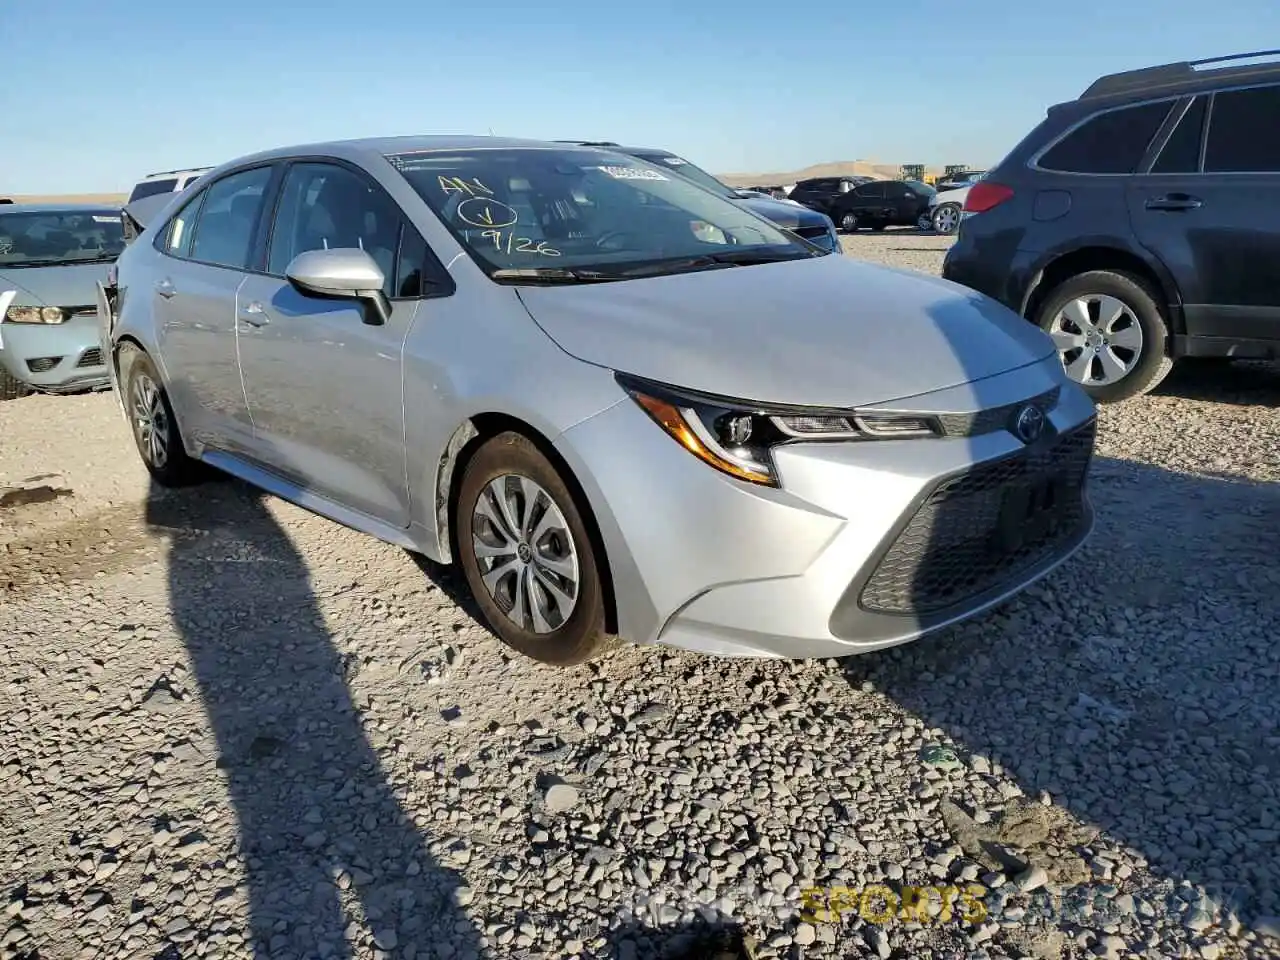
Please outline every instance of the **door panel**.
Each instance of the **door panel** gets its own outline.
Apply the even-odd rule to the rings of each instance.
[[[419,303],[415,300],[394,301],[390,323],[380,326],[365,324],[363,307],[355,301],[316,298],[302,294],[288,280],[256,275],[248,277],[238,296],[236,328],[241,369],[254,426],[253,459],[298,484],[383,521],[407,528],[409,521],[401,379],[402,348]]]
[[[236,294],[244,276],[236,271],[165,257],[160,262],[169,269],[158,275],[157,287],[148,293],[153,299],[171,395],[188,440],[239,451],[251,440],[252,432],[237,362],[234,317]]]

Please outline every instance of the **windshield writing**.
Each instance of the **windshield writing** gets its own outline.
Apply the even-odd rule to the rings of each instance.
[[[638,276],[633,267],[670,262],[670,272],[716,262],[707,255],[752,250],[751,263],[814,256],[814,252],[764,219],[697,186],[682,177],[645,162],[602,151],[531,148],[495,149],[456,152],[426,151],[388,158],[486,271],[554,267],[580,278],[588,268],[595,280]],[[664,272],[659,269],[642,271],[644,276]]]

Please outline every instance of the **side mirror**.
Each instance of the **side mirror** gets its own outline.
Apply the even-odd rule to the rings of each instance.
[[[356,248],[332,248],[307,251],[296,256],[286,269],[286,277],[303,292],[324,297],[361,300],[371,309],[365,312],[365,322],[371,325],[384,325],[390,320],[391,305],[383,291],[386,275],[366,251]]]

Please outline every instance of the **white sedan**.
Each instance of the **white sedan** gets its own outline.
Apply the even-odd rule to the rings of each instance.
[[[918,229],[929,230],[946,235],[954,234],[958,230],[966,197],[972,185],[937,193],[933,198],[929,208],[918,220]]]

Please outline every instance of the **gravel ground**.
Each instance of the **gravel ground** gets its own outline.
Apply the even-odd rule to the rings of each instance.
[[[626,649],[600,663],[562,672],[512,656],[474,621],[456,577],[229,480],[186,493],[151,494],[110,394],[0,403],[0,857],[0,957],[549,957],[713,957],[703,933],[712,923],[756,957],[1280,957],[1280,662],[1274,647],[1279,616],[1280,371],[1240,365],[1216,376],[1176,373],[1156,395],[1104,410],[1093,487],[1100,524],[1089,546],[1048,581],[979,621],[877,656],[797,663],[712,660],[670,651]],[[905,231],[845,238],[854,255],[936,272],[948,240]],[[885,919],[882,898],[929,886],[964,889],[914,917]],[[873,884],[863,917],[846,902]]]

